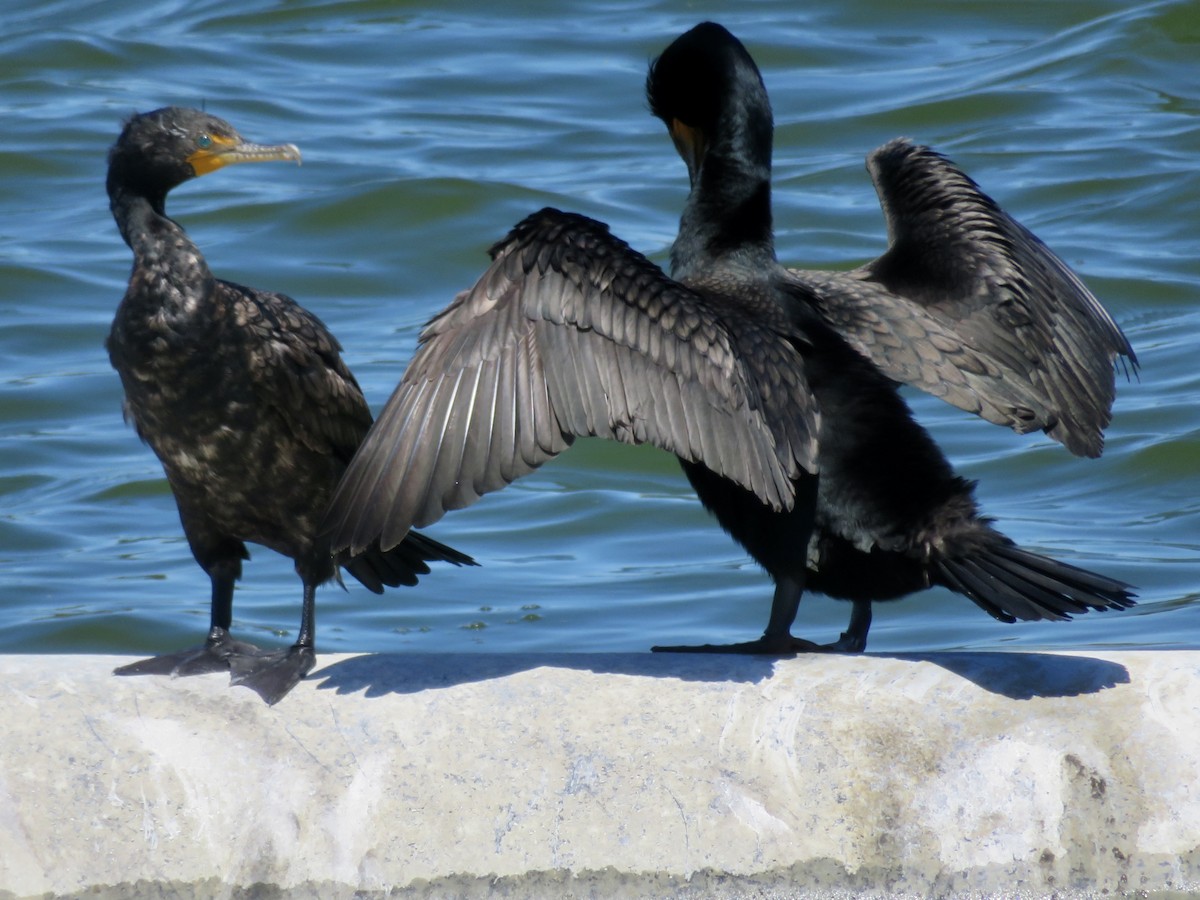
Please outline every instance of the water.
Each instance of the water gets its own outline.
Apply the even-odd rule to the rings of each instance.
[[[884,230],[862,157],[885,139],[905,133],[948,153],[1081,272],[1128,333],[1144,366],[1140,379],[1122,384],[1104,458],[1080,461],[1041,437],[1017,437],[915,393],[911,402],[1007,533],[1029,547],[1137,583],[1142,604],[1128,613],[1084,616],[1072,624],[997,624],[966,600],[938,590],[877,608],[871,649],[1175,647],[1200,645],[1200,399],[1197,225],[1200,220],[1200,6],[1192,2],[912,2],[755,2],[726,15],[719,4],[658,2],[527,3],[518,10],[471,0],[456,3],[67,0],[5,6],[0,15],[0,110],[4,112],[0,220],[0,651],[150,653],[195,643],[207,627],[208,581],[191,558],[158,462],[121,421],[119,383],[101,346],[130,265],[103,192],[105,153],[127,112],[169,104],[206,105],[255,140],[297,142],[306,162],[222,171],[176,190],[169,205],[223,277],[290,293],[326,320],[376,408],[398,380],[420,325],[483,269],[486,247],[526,213],[547,203],[593,215],[660,261],[666,256],[686,189],[685,171],[641,94],[647,60],[699,19],[717,17],[742,37],[761,64],[777,115],[776,212],[780,257],[794,265],[844,267],[878,254]],[[416,588],[376,597],[355,584],[318,595],[322,651],[643,650],[651,644],[753,638],[766,622],[770,583],[700,509],[672,459],[658,452],[589,441],[526,480],[438,523],[429,533],[476,556],[485,568],[436,572]],[[299,584],[285,559],[257,548],[237,597],[235,627],[251,640],[287,643],[298,622]],[[804,602],[795,633],[830,640],[846,625],[848,606],[813,596]]]

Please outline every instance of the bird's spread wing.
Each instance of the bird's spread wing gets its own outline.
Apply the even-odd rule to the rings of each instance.
[[[291,435],[310,449],[348,463],[371,424],[371,412],[355,379],[341,358],[339,343],[319,318],[283,294],[256,290],[222,281],[218,286],[230,297],[226,307],[238,318],[235,331],[244,341],[249,375],[263,408],[271,408],[284,420]]]
[[[680,285],[593,220],[548,209],[530,216],[492,249],[493,262],[472,289],[462,293],[424,329],[418,351],[340,485],[324,526],[335,550],[360,548],[380,536],[385,548],[398,542],[411,527],[426,525],[529,472],[569,446],[577,435],[594,435],[630,443],[649,443],[704,465],[750,489],[774,508],[790,508],[799,469],[816,469],[816,411],[804,381],[802,359],[787,340],[755,324]],[[757,342],[758,354],[744,351]]]
[[[888,224],[889,250],[862,268],[844,273],[791,270],[790,275],[819,297],[820,312],[833,327],[892,378],[921,388],[957,406],[1023,433],[1041,428],[1077,455],[1099,456],[1115,392],[1115,360],[1122,355],[1136,368],[1134,352],[1113,319],[1061,259],[986,196],[972,180],[937,152],[902,139],[886,143],[867,160]]]

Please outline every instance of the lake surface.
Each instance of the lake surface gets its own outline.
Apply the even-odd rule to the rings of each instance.
[[[1200,647],[1200,4],[1102,2],[884,2],[628,3],[492,3],[55,0],[0,11],[0,167],[0,651],[148,653],[196,644],[207,629],[209,582],[191,557],[157,459],[121,421],[121,388],[102,348],[131,260],[110,217],[103,185],[106,152],[127,113],[168,104],[205,105],[254,140],[297,142],[305,164],[233,168],[183,186],[168,203],[222,277],[289,293],[327,321],[374,407],[381,406],[402,372],[421,324],[478,276],[489,245],[525,214],[547,204],[590,214],[660,262],[665,259],[687,189],[686,171],[641,94],[647,61],[702,18],[718,18],[744,40],[762,68],[776,111],[775,205],[780,259],[801,267],[850,267],[881,252],[885,228],[862,160],[872,148],[901,133],[943,150],[1079,271],[1128,334],[1142,362],[1141,376],[1121,383],[1104,458],[1081,461],[1041,436],[1018,437],[914,392],[912,405],[1007,534],[1029,548],[1136,583],[1138,608],[1061,623],[1001,625],[963,598],[938,589],[877,608],[870,649]],[[319,593],[320,651],[643,650],[654,644],[752,639],[766,623],[771,583],[702,511],[672,458],[653,450],[586,441],[537,473],[428,529],[433,536],[477,557],[482,569],[438,570],[417,587],[374,596],[355,583]],[[298,621],[300,586],[287,559],[254,547],[234,608],[237,632],[263,643],[290,643]],[[845,627],[850,607],[813,595],[802,604],[795,634],[830,641]]]

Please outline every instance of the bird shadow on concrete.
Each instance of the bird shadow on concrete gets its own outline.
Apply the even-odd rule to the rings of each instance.
[[[1094,693],[1132,682],[1127,668],[1118,662],[1082,655],[1019,651],[945,651],[941,652],[880,654],[880,658],[889,658],[913,662],[928,662],[941,667],[971,682],[984,690],[1016,700],[1071,697]]]
[[[630,653],[490,653],[470,654],[376,653],[344,658],[318,669],[308,677],[320,689],[346,694],[364,691],[368,697],[436,690],[496,679],[541,668],[552,668],[689,681],[759,683],[780,674],[802,684],[808,671],[816,681],[828,682],[832,667],[844,667],[846,679],[855,687],[870,672],[872,660],[893,660],[938,666],[986,691],[1016,700],[1071,697],[1099,692],[1131,681],[1127,668],[1117,662],[1080,655],[1009,651],[949,651],[921,653],[844,655],[806,654],[785,658],[730,654]]]

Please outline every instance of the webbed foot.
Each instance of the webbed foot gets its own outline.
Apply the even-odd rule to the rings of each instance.
[[[213,632],[204,645],[137,661],[114,669],[114,674],[122,676],[135,675],[167,675],[171,677],[182,677],[230,670],[230,658],[237,654],[253,655],[261,652],[254,645],[235,640],[225,631]]]
[[[861,653],[866,649],[868,634],[872,619],[872,603],[867,600],[858,600],[853,602],[853,607],[848,629],[842,633],[836,642],[824,645],[824,649],[830,652]]]
[[[782,656],[811,652],[823,652],[826,647],[804,639],[788,635],[781,638],[769,638],[765,635],[757,640],[745,642],[719,645],[712,644],[698,645],[657,646],[651,648],[652,652],[726,653],[735,654],[752,654]]]
[[[274,705],[310,672],[316,663],[316,654],[311,646],[293,646],[285,650],[266,652],[255,649],[253,653],[232,655],[229,660],[229,668],[231,672],[231,684],[248,687],[256,692],[269,705]]]
[[[865,650],[866,644],[865,635],[861,636],[848,632],[843,632],[837,641],[822,645],[818,648],[827,652],[854,653],[861,653]]]

